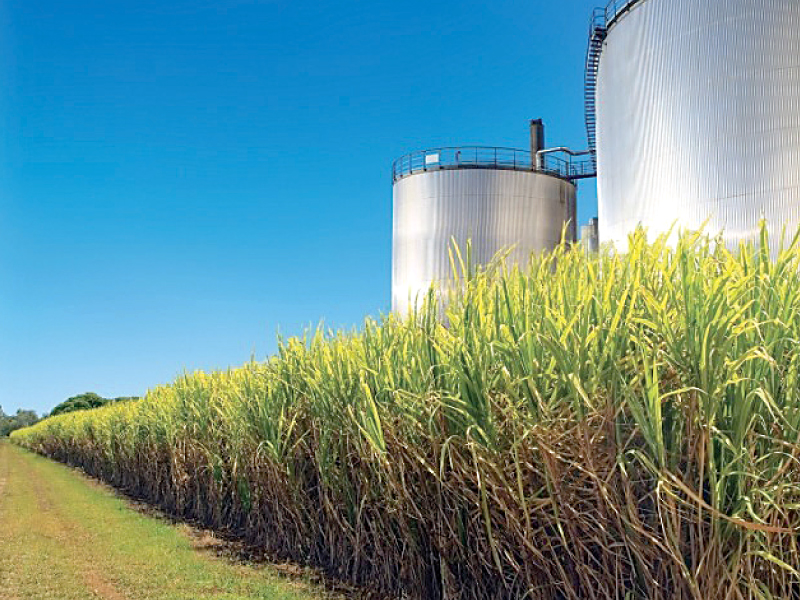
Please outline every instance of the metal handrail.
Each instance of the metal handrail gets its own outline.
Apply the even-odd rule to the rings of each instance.
[[[642,0],[610,0],[605,7],[599,7],[594,10],[590,19],[589,34],[590,40],[598,29],[607,30],[615,21],[626,13],[636,4]]]
[[[595,176],[594,168],[590,160],[575,160],[569,155],[558,156],[551,154],[540,157],[538,166],[529,151],[511,148],[479,146],[459,146],[434,148],[406,154],[393,162],[392,171],[393,182],[416,173],[432,171],[460,169],[487,169],[541,172],[571,181]]]
[[[599,9],[604,12],[605,27],[610,25],[619,17],[628,11],[635,4],[641,0],[610,0],[604,9]]]

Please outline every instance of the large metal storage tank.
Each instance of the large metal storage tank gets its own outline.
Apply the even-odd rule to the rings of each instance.
[[[652,235],[666,231],[674,223],[684,229],[698,229],[707,221],[705,231],[712,235],[722,230],[729,247],[755,238],[761,216],[766,218],[773,235],[778,236],[784,226],[793,234],[800,222],[800,1],[790,0],[617,0],[606,9],[605,36],[597,73],[597,135],[599,230],[600,242],[611,242],[624,251],[627,236],[640,222]]]
[[[574,241],[576,188],[567,178],[560,165],[549,160],[538,170],[531,165],[531,153],[519,150],[469,147],[440,149],[414,153],[397,160],[394,164],[392,310],[405,315],[414,303],[423,297],[434,282],[440,285],[453,277],[449,253],[452,239],[463,249],[468,239],[472,239],[472,258],[476,264],[486,264],[501,250],[514,246],[508,259],[524,264],[532,253],[554,248],[560,241],[565,224],[569,224],[567,236]]]

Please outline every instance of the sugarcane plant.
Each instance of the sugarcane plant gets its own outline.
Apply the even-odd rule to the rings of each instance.
[[[800,599],[800,253],[797,237],[772,249],[764,227],[758,243],[732,249],[700,232],[648,241],[642,230],[631,235],[626,254],[607,249],[593,256],[566,244],[521,266],[506,265],[502,256],[485,267],[473,265],[466,249],[453,248],[454,285],[430,292],[409,314],[367,319],[357,333],[310,331],[301,338],[282,340],[274,357],[223,372],[187,374],[136,401],[49,418],[12,436],[15,442],[86,471],[172,512],[235,532],[276,556],[322,567],[333,575],[377,591],[417,598],[643,599]]]

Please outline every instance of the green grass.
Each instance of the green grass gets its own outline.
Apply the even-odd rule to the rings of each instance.
[[[0,441],[0,597],[11,600],[83,600],[89,598],[141,600],[192,600],[213,599],[240,600],[309,600],[322,597],[307,586],[286,582],[265,567],[237,564],[203,554],[194,548],[191,538],[178,527],[133,511],[126,503],[74,471]]]
[[[444,315],[433,294],[413,316],[366,321],[359,333],[318,332],[284,342],[273,359],[225,372],[192,374],[150,391],[141,401],[48,419],[12,436],[15,441],[48,456],[79,466],[113,484],[133,490],[171,512],[235,530],[274,553],[328,569],[341,578],[378,590],[420,599],[633,600],[800,600],[800,254],[796,242],[772,251],[764,233],[759,245],[734,253],[698,235],[684,236],[674,248],[663,238],[649,244],[640,232],[629,241],[630,253],[593,256],[565,247],[533,259],[522,271],[495,264],[477,270],[455,252],[452,261],[461,279]]]

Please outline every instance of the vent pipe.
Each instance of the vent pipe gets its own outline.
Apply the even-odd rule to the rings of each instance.
[[[545,141],[545,131],[543,121],[542,119],[535,119],[530,121],[530,135],[531,157],[533,162],[532,166],[538,170],[539,166],[536,161],[538,153],[546,148]]]

